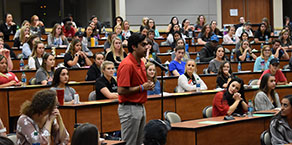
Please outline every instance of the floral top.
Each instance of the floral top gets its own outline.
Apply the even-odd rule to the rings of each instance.
[[[52,135],[54,142],[53,144],[56,145],[64,145],[68,144],[69,140],[69,135],[66,129],[64,131],[66,132],[66,136],[65,140],[60,140],[59,127],[57,121],[55,120],[52,127],[51,134],[46,128],[42,128],[40,129],[36,123],[29,117],[25,115],[21,115],[19,119],[18,118],[16,134],[17,136],[17,145],[31,145],[33,140],[35,130],[36,131],[37,131],[40,144],[45,145],[50,145],[51,139],[50,135],[51,136]]]

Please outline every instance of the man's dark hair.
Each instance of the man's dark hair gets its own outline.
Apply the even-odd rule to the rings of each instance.
[[[133,51],[132,45],[133,46],[138,47],[138,44],[142,42],[142,41],[147,37],[139,33],[133,33],[128,39],[128,50],[131,54]]]
[[[279,39],[274,39],[272,42],[273,45],[277,42],[281,44],[281,40]]]

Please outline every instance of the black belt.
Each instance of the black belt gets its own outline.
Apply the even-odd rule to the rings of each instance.
[[[143,103],[139,103],[129,102],[124,102],[119,104],[124,105],[132,105],[141,106],[142,104]]]

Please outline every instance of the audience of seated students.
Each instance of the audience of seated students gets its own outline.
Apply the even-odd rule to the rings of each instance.
[[[8,69],[7,67],[8,71],[14,70],[13,69],[13,64],[11,54],[11,50],[4,48],[4,41],[1,37],[0,40],[0,55],[2,55],[6,58],[8,66],[7,65]]]
[[[41,144],[69,144],[69,134],[66,129],[63,122],[60,112],[57,108],[57,103],[58,105],[57,99],[56,92],[52,90],[46,90],[42,90],[37,92],[33,97],[31,101],[26,100],[22,105],[20,111],[21,115],[18,120],[17,123],[16,136],[17,134],[17,143],[25,145],[29,144],[33,144],[35,139]],[[38,136],[34,138],[34,134]],[[52,139],[55,142],[51,143]]]
[[[16,23],[14,22],[13,21],[13,17],[11,13],[6,13],[8,14],[5,14],[4,18],[5,18],[2,24],[0,24],[0,31],[4,33],[4,40],[7,41],[9,40],[9,36],[12,35],[14,35],[16,33],[17,27]]]
[[[75,29],[73,28],[71,20],[68,18],[66,18],[63,20],[64,26],[62,26],[62,29],[63,33],[65,36],[66,37],[69,39],[73,39],[73,38],[75,34]]]
[[[95,23],[93,21],[89,21],[88,25],[91,27],[92,27],[92,32],[93,30],[92,34],[93,36],[99,38],[99,36],[98,31],[100,30],[97,30]]]
[[[92,65],[91,61],[90,60],[85,53],[81,49],[82,45],[79,39],[73,39],[69,46],[69,49],[67,53],[65,54],[64,59],[64,65],[68,68],[79,68],[83,66],[88,66]]]
[[[280,62],[278,58],[275,58],[271,59],[269,66],[269,69],[264,71],[261,76],[258,82],[259,85],[261,81],[261,79],[266,73],[270,73],[271,75],[275,76],[275,80],[277,85],[283,85],[287,84],[287,80],[285,76],[279,68],[280,66]]]
[[[249,37],[253,37],[254,36],[252,30],[251,31],[251,26],[250,22],[247,22],[242,25],[244,26],[239,27],[236,31],[235,35],[238,37],[240,37],[243,32],[247,32]]]
[[[211,28],[209,24],[205,24],[201,31],[198,35],[198,39],[197,40],[199,45],[205,45],[206,43],[211,41],[211,38],[214,33],[213,33]]]
[[[101,145],[100,136],[98,130],[98,129],[95,125],[88,123],[84,123],[86,124],[82,124],[75,129],[72,137],[71,144],[72,145]]]
[[[42,41],[35,41],[35,45],[33,45],[33,50],[31,55],[28,60],[28,66],[30,70],[38,70],[42,65],[43,61],[43,57],[45,53],[45,50],[44,45]]]
[[[235,50],[239,50],[239,49],[241,45],[242,41],[249,41],[249,37],[247,32],[244,32],[240,35],[239,40],[236,44]],[[237,37],[236,34],[235,37]]]
[[[169,122],[161,120],[150,120],[145,126],[143,131],[144,133],[143,141],[143,145],[165,145],[167,140],[167,134],[171,127],[169,123]]]
[[[160,35],[158,29],[156,27],[154,19],[150,18],[149,20],[148,18],[147,25],[147,26],[149,30],[152,29],[154,30],[155,34],[155,38],[160,37]]]
[[[232,80],[231,79],[235,78],[234,77],[232,73],[231,64],[229,61],[224,61],[220,66],[218,72],[216,81],[217,85],[217,88],[227,88],[228,83]]]
[[[198,88],[196,86],[198,82],[199,84],[200,82],[200,90],[207,90],[207,87],[203,80],[196,74],[197,69],[195,60],[191,59],[190,59],[186,62],[185,69],[185,73],[179,76],[178,81],[177,92],[187,92],[194,91]]]
[[[64,100],[65,102],[69,102],[73,100],[74,100],[74,95],[76,92],[74,88],[68,86],[69,78],[69,72],[67,68],[63,67],[60,67],[55,71],[52,83],[52,87],[49,89],[54,90],[63,89],[64,91]]]
[[[153,29],[149,29],[148,34],[147,32],[147,36],[151,41],[153,45],[152,47],[153,51],[154,52],[156,53],[160,53],[159,46],[160,45],[156,42],[155,41],[154,37],[155,39],[155,31]]]
[[[117,34],[114,32],[110,32],[105,43],[104,44],[104,51],[106,54],[109,50],[110,52],[110,47],[112,43],[112,40],[117,37]]]
[[[161,89],[159,80],[157,78],[157,74],[155,66],[153,63],[148,62],[145,66],[146,67],[147,79],[155,84],[155,86],[153,90],[149,90],[147,91],[147,95],[154,95],[159,94],[161,93]]]
[[[272,54],[271,49],[269,45],[264,45],[262,49],[261,50],[261,55],[258,57],[257,58],[255,61],[253,70],[254,72],[259,71],[263,71],[269,69],[269,64],[272,58],[273,60],[274,56]]]
[[[268,32],[267,27],[264,23],[262,23],[260,24],[258,29],[255,33],[254,39],[255,43],[264,43],[269,42],[269,44],[272,40],[270,32]]]
[[[210,24],[211,29],[214,34],[221,36],[223,36],[222,32],[220,32],[220,31],[217,27],[217,21],[216,20],[212,20]]]
[[[199,32],[201,32],[201,31],[205,25],[206,23],[206,17],[203,15],[199,15],[197,18],[197,20],[195,26],[195,30]]]
[[[239,50],[237,50],[235,51],[236,57],[238,61],[247,61],[256,60],[257,56],[252,52],[252,47],[251,49],[249,41],[245,40],[244,39],[241,43]]]
[[[289,54],[287,52],[285,48],[281,47],[281,41],[278,39],[276,39],[272,41],[272,46],[271,50],[273,55],[274,55],[275,58],[288,60],[289,58]]]
[[[45,34],[45,27],[42,21],[40,21],[38,16],[37,15],[33,15],[31,18],[30,27],[30,34],[33,35],[38,35],[36,36],[41,37],[42,34]]]
[[[91,38],[94,37],[93,32],[93,30],[91,26],[87,26],[85,29],[82,40],[82,44],[86,47],[89,48],[87,47],[92,47],[91,44]],[[99,40],[94,40],[97,41]],[[94,44],[95,46],[95,43]]]
[[[266,26],[267,32],[270,33],[270,36],[274,36],[274,30],[272,26],[271,26],[268,18],[264,17],[262,20],[262,24],[263,22]]]
[[[160,63],[161,63],[161,59],[157,56],[157,54],[153,49],[153,45],[152,41],[148,38],[146,38],[147,44],[145,47],[147,48],[146,57],[145,55],[146,60],[153,58],[154,60]],[[146,62],[145,60],[144,63]]]
[[[48,46],[51,47],[57,47],[61,45],[68,45],[68,41],[66,37],[63,35],[62,26],[58,23],[56,23],[53,28],[51,32],[48,36],[47,40],[48,42]]]
[[[183,39],[181,38],[176,41],[176,46],[183,46],[185,49],[185,43]],[[189,52],[185,51],[185,55],[183,56],[182,61],[186,62],[189,58],[190,60],[190,57]],[[174,51],[171,52],[171,60],[174,60],[176,55],[175,54],[175,49],[174,47]]]
[[[35,75],[36,80],[36,84],[47,85],[51,85],[53,80],[54,71],[55,63],[55,57],[50,53],[45,53],[43,57],[43,62],[41,66],[37,71]]]
[[[81,49],[85,54],[85,55],[89,56],[93,56],[93,54],[90,50],[86,45],[87,44],[82,42],[84,42],[83,39],[83,33],[81,31],[77,31],[75,34],[74,39],[79,39],[79,40],[81,44]],[[66,51],[67,53],[69,50],[69,44]]]
[[[271,110],[275,108],[280,108],[281,106],[278,93],[275,90],[276,85],[275,78],[275,77],[268,73],[262,77],[262,79],[259,88],[259,90],[256,95],[254,99],[255,106],[255,110],[258,111],[267,110]]]
[[[102,76],[96,79],[95,88],[96,86],[96,100],[107,99],[117,99],[118,97],[117,88],[118,90],[117,83],[117,82],[115,78],[113,78],[115,71],[114,63],[110,61],[104,61],[101,66]]]
[[[178,25],[180,28],[179,23],[179,21],[177,17],[175,16],[173,16],[170,21],[166,30],[166,33],[173,33],[174,32],[173,29],[174,25]],[[177,31],[176,29],[175,31]]]
[[[171,29],[171,33],[168,34],[166,42],[169,44],[167,45],[172,45],[174,41],[174,34],[175,32],[179,32],[181,34],[181,38],[183,38],[185,42],[185,34],[184,36],[181,32],[181,30],[178,24],[174,24],[172,28]]]
[[[188,19],[184,19],[182,22],[182,31],[183,35],[185,35],[187,37],[195,37],[194,27],[190,25],[190,20]]]
[[[288,50],[286,49],[291,49],[292,47],[292,42],[290,38],[289,33],[287,30],[282,30],[280,34],[280,37],[279,38],[281,42],[281,46],[285,49]]]
[[[102,25],[100,21],[98,21],[98,18],[94,15],[93,15],[90,20],[90,21],[94,22],[95,26],[94,29],[95,27],[96,32],[98,32],[98,34],[101,34],[102,29]]]
[[[169,65],[169,70],[171,74],[171,76],[180,76],[180,75],[184,74],[185,69],[185,65],[186,63],[182,60],[185,54],[185,50],[184,46],[177,46],[175,49],[175,56],[174,60],[171,61]]]
[[[5,137],[7,136],[6,131],[7,131],[0,117],[0,136]]]
[[[100,52],[98,52],[94,54],[93,57],[94,61],[93,63],[88,70],[85,80],[88,81],[94,81],[101,76],[101,72],[100,67],[101,69],[101,64],[102,64],[104,60],[104,55]]]
[[[140,30],[139,32],[143,35],[147,36],[148,32],[148,30],[147,26],[142,26],[141,25]]]
[[[246,22],[245,21],[244,17],[240,17],[239,20],[239,24],[237,24],[235,25],[235,29],[237,29],[242,26],[244,26],[242,25]]]
[[[143,17],[142,20],[142,22],[140,26],[140,31],[142,27],[148,27],[147,22],[149,19],[148,17]]]
[[[112,28],[113,33],[114,31],[114,27],[117,25],[122,25],[123,21],[124,21],[122,17],[120,16],[118,16],[114,18]]]
[[[106,60],[110,61],[114,63],[115,68],[119,68],[118,67],[121,62],[127,55],[122,46],[122,42],[120,38],[118,37],[117,37],[113,39],[110,49],[105,56],[105,60]]]
[[[40,38],[36,35],[30,35],[30,36],[27,41],[27,42],[24,43],[22,47],[22,50],[23,58],[27,58],[32,54],[32,50],[33,46],[35,43],[35,41],[40,41]]]
[[[281,107],[281,111],[278,113],[273,117],[269,127],[269,131],[271,136],[271,142],[273,145],[284,144],[288,144],[292,143],[292,132],[291,128],[292,118],[292,95],[286,95],[281,101],[282,105]]]
[[[226,60],[225,55],[225,48],[224,50],[223,46],[219,45],[216,47],[215,54],[215,58],[210,61],[208,67],[208,72],[212,74],[217,73],[218,73],[220,65]]]
[[[14,73],[8,71],[8,62],[6,57],[0,54],[0,88],[7,87],[11,86],[20,85],[20,82]]]
[[[24,26],[20,29],[18,30],[20,30],[19,33],[19,37],[16,37],[14,40],[13,48],[14,47],[20,48],[21,45],[22,47],[24,43],[28,41],[28,39],[30,36],[30,26]]]
[[[213,35],[210,40],[210,42],[207,42],[204,47],[200,50],[200,62],[208,62],[212,60],[214,57],[215,59],[215,51],[218,45],[219,40],[217,36],[218,35]]]
[[[14,40],[19,37],[20,37],[20,32],[22,27],[27,26],[25,27],[30,27],[30,22],[28,20],[24,20],[21,25],[20,29],[17,30],[13,38],[13,40]],[[30,29],[29,28],[29,30],[30,30]],[[30,33],[29,32],[29,34],[30,34]]]
[[[130,25],[128,21],[126,19],[122,24],[122,36],[127,40],[131,35],[133,33],[130,29]]]
[[[239,78],[233,78],[228,84],[226,90],[216,93],[216,94],[213,100],[213,104],[212,115],[213,117],[220,116],[231,115],[236,113],[237,114],[243,114],[248,111],[248,106],[245,99],[244,92],[244,81]]]
[[[228,29],[228,33],[227,34],[223,36],[223,44],[235,44],[239,42],[240,41],[238,37],[236,36],[235,35],[235,27],[234,26],[230,26]]]

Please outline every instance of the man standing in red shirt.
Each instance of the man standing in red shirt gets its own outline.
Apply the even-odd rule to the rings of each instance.
[[[154,83],[150,81],[147,81],[146,70],[145,65],[141,58],[145,56],[147,50],[145,46],[147,45],[147,40],[146,42],[145,36],[138,33],[134,33],[129,37],[128,42],[128,47],[129,55],[123,60],[119,66],[117,73],[117,78],[119,98],[119,103],[118,112],[120,120],[121,125],[122,139],[125,141],[127,145],[141,145],[143,141],[143,129],[146,123],[146,112],[143,104],[147,101],[147,90],[154,89]]]

